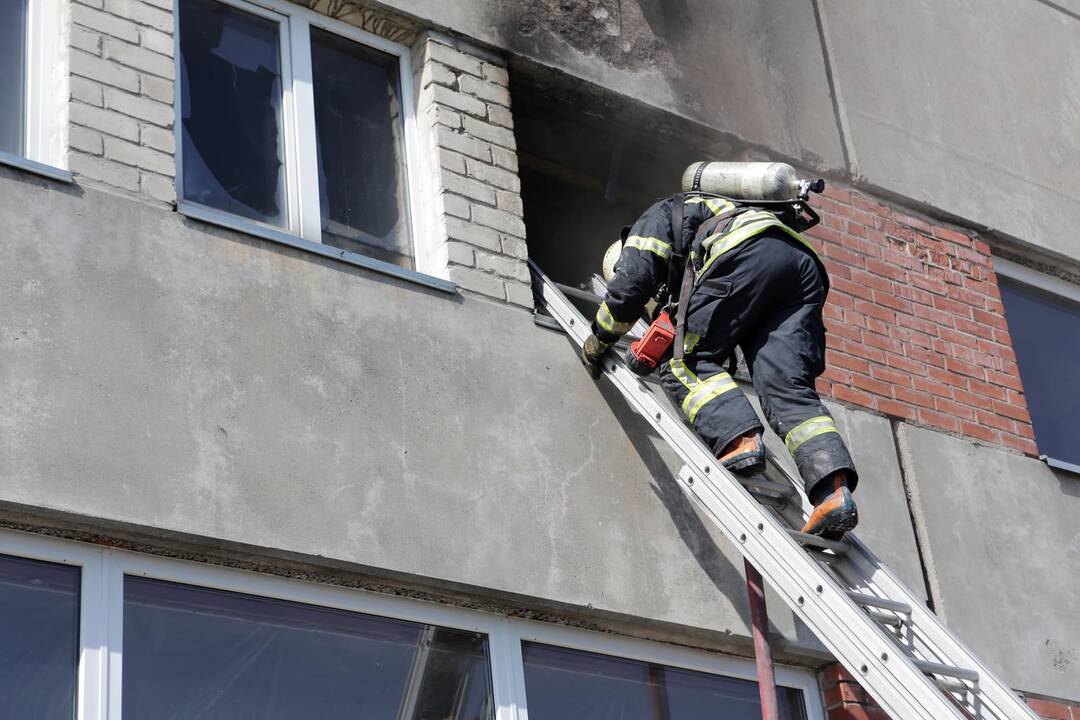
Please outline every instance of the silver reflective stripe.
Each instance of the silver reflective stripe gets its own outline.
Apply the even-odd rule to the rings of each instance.
[[[730,375],[724,371],[702,381],[687,395],[682,404],[682,409],[689,420],[693,422],[701,409],[711,401],[724,394],[738,389],[737,385]]]
[[[670,244],[657,238],[651,237],[629,236],[624,244],[624,248],[631,248],[655,254],[665,261],[669,260],[672,254],[672,249]]]
[[[615,320],[605,302],[603,302],[600,306],[597,312],[596,319],[597,325],[608,333],[621,335],[629,331],[633,325],[633,322],[622,322]]]
[[[696,385],[700,382],[695,373],[688,369],[683,360],[673,359],[670,363],[670,368],[673,374],[688,390],[692,392]]]
[[[816,416],[801,423],[791,430],[785,437],[785,443],[790,453],[794,455],[800,446],[812,438],[828,433],[839,433],[832,416]]]

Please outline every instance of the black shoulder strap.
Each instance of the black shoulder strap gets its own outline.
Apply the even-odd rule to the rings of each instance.
[[[674,358],[680,361],[683,357],[684,351],[686,317],[689,300],[696,281],[696,271],[693,263],[684,261],[684,269],[682,274],[677,304],[675,323]],[[725,211],[714,219],[717,225],[742,211],[740,208],[736,207]]]
[[[672,254],[668,262],[667,293],[667,301],[675,297],[676,288],[680,283],[683,270],[686,264],[687,250],[684,246],[683,240],[682,225],[684,214],[685,194],[680,192],[673,196],[671,212]]]

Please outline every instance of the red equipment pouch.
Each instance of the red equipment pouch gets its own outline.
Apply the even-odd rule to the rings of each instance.
[[[661,312],[651,324],[642,338],[632,343],[625,358],[628,366],[636,373],[640,375],[648,375],[653,372],[670,349],[675,337],[675,328],[667,311]]]

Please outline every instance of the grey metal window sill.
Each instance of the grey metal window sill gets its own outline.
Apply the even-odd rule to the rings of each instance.
[[[5,152],[0,152],[0,164],[12,167],[65,183],[74,183],[73,172]]]
[[[193,203],[180,201],[177,205],[177,212],[189,218],[300,249],[343,262],[448,293],[455,293],[458,287],[453,282],[362,255],[305,239],[287,232],[264,226],[224,212]]]
[[[1045,462],[1051,468],[1068,472],[1080,476],[1080,465],[1075,464],[1055,459],[1045,455],[1040,455],[1039,459]]]

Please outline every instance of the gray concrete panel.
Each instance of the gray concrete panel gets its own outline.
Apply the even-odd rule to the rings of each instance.
[[[937,433],[904,425],[900,431],[901,448],[907,463],[908,480],[917,496],[918,520],[925,529],[938,605],[948,625],[1000,676],[1017,689],[1054,697],[1076,698],[1080,679],[1080,477],[1051,471],[1044,463]]]
[[[849,150],[857,167],[858,179],[1000,231],[1036,247],[1080,259],[1080,239],[1073,220],[1080,211],[1080,21],[1044,2],[1005,0],[908,0],[886,3],[862,3],[849,0],[821,0],[833,73],[849,133]]]
[[[385,5],[503,49],[520,56],[739,137],[743,141],[758,144],[820,170],[843,170],[844,161],[812,4],[803,0],[782,0],[765,4],[748,0],[720,3],[709,0],[626,0],[622,2],[543,0],[529,2],[494,0],[436,3],[425,0],[382,0]]]

